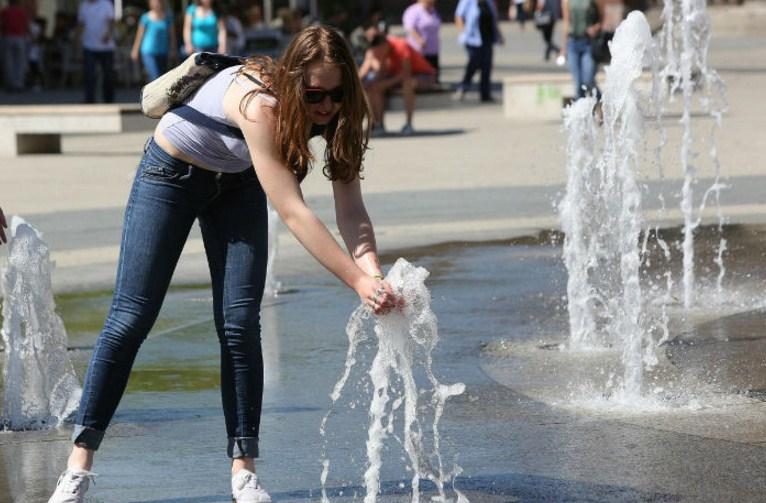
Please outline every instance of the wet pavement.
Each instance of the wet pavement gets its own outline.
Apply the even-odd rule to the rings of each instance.
[[[415,126],[426,134],[418,137],[376,139],[367,159],[365,194],[388,265],[400,255],[432,272],[431,286],[441,337],[434,367],[442,382],[465,382],[467,393],[449,401],[441,426],[445,459],[464,468],[455,485],[474,502],[646,501],[759,502],[766,489],[766,375],[763,356],[766,315],[763,309],[766,240],[762,226],[733,226],[727,229],[737,265],[730,268],[723,303],[706,286],[705,302],[688,317],[674,310],[671,342],[664,347],[665,365],[684,371],[691,391],[708,385],[727,400],[702,402],[700,407],[648,413],[590,409],[571,402],[570,374],[522,365],[507,348],[551,346],[565,339],[567,321],[564,298],[566,283],[557,233],[534,238],[506,239],[558,226],[555,208],[565,182],[563,137],[557,122],[506,121],[499,106],[480,107],[469,101],[465,108],[417,111]],[[161,317],[140,354],[126,394],[96,462],[97,481],[90,502],[216,503],[229,501],[225,433],[218,389],[218,353],[207,286],[207,271],[198,234],[193,234]],[[81,377],[110,301],[108,291],[113,281],[124,204],[145,134],[65,137],[64,155],[9,158],[0,167],[0,200],[7,213],[20,213],[44,230],[58,264],[55,291],[78,291],[56,297],[71,338],[72,356]],[[345,324],[358,299],[320,268],[283,231],[277,273],[289,292],[263,305],[266,382],[259,474],[277,502],[318,501],[321,451],[320,422],[330,404],[328,395],[341,372],[347,347]],[[718,137],[719,153],[731,188],[723,193],[724,212],[732,223],[764,224],[762,120],[766,38],[736,31],[714,38],[710,61],[727,81],[731,106]],[[45,503],[68,454],[70,427],[48,432],[0,433],[0,503]],[[329,426],[331,470],[328,485],[332,501],[362,501],[367,419],[363,368],[374,352],[368,347]],[[516,73],[566,72],[541,61],[539,32],[514,27],[508,46],[497,51],[496,78]],[[667,122],[670,143],[666,150],[668,214],[658,215],[654,165],[647,177],[646,206],[649,220],[677,225],[677,144],[681,129],[672,115]],[[382,502],[409,502],[403,450],[393,441],[384,455]],[[332,226],[328,185],[317,172],[303,184],[308,203]],[[445,33],[445,82],[459,79],[466,58],[449,31]],[[709,278],[716,274],[709,253],[717,239],[702,240],[700,272]],[[49,102],[78,100],[76,92],[44,95]],[[388,115],[387,125],[395,130],[405,117],[397,111]],[[587,370],[583,360],[563,359],[567,369]],[[710,171],[701,168],[698,194],[709,184]],[[427,134],[447,127],[461,133],[441,138]],[[124,101],[135,101],[135,88],[122,95]]]
[[[724,360],[748,370],[750,402],[731,407],[713,406],[662,414],[593,412],[553,401],[515,385],[523,368],[510,365],[508,355],[487,350],[505,343],[540,343],[567,332],[563,298],[566,282],[557,235],[548,233],[539,237],[472,245],[444,245],[404,251],[399,254],[432,272],[429,284],[442,338],[435,353],[435,373],[442,382],[465,382],[467,393],[449,400],[441,426],[446,465],[456,462],[465,470],[455,484],[473,502],[556,501],[761,501],[766,485],[766,408],[763,401],[766,375],[761,361],[766,312],[750,304],[708,309],[703,321],[688,320],[667,350],[676,352],[675,362],[690,368],[719,368],[718,379],[730,379],[731,386],[742,386],[736,375],[725,372]],[[141,350],[130,384],[94,466],[99,476],[91,502],[215,503],[228,501],[226,444],[218,387],[218,353],[210,312],[210,294],[204,286],[172,290],[154,331]],[[328,396],[342,369],[347,345],[344,325],[357,300],[327,274],[285,279],[288,292],[263,304],[263,339],[266,367],[266,384],[258,472],[277,502],[318,501],[321,450],[320,423],[330,404]],[[375,348],[366,347],[328,428],[328,454],[332,464],[328,484],[332,501],[362,501],[365,446],[369,394],[363,369],[368,367]],[[53,432],[0,433],[0,494],[8,494],[7,502],[45,502],[67,455],[69,426]],[[72,356],[81,375],[109,302],[108,294],[60,295],[58,304],[70,335]],[[763,291],[764,275],[752,276],[766,249],[766,232],[757,226],[727,229],[736,262],[730,262],[731,283],[752,292]],[[401,446],[392,440],[384,453],[382,502],[408,501],[408,476]],[[563,376],[552,375],[548,387],[568,387]],[[680,352],[685,341],[706,342]]]

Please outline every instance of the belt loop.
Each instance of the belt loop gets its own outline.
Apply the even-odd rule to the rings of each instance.
[[[150,135],[145,142],[143,149],[143,152],[146,153],[150,145],[153,140],[153,135]]]

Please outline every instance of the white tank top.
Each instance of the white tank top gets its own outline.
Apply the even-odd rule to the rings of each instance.
[[[224,134],[184,119],[170,110],[160,119],[159,130],[172,145],[192,159],[202,167],[218,172],[233,173],[244,171],[252,166],[252,161],[248,147],[243,139]],[[227,118],[223,110],[223,98],[230,85],[235,82],[247,90],[255,89],[257,85],[243,77],[237,77],[237,73],[241,68],[241,64],[221,71],[204,83],[185,103],[206,116],[220,123],[236,128],[236,125]],[[276,100],[273,96],[258,92],[257,97],[265,101],[271,106],[276,106]]]

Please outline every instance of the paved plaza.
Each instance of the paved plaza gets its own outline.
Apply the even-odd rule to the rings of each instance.
[[[445,382],[465,382],[468,392],[448,403],[444,421],[446,448],[464,470],[456,485],[471,501],[491,503],[581,501],[763,501],[766,490],[766,420],[761,405],[744,408],[738,421],[729,414],[706,418],[701,428],[688,417],[657,419],[574,413],[519,390],[511,368],[486,357],[487,345],[512,333],[529,333],[528,338],[566,331],[560,300],[566,293],[559,248],[533,245],[508,246],[510,240],[559,228],[556,206],[566,183],[565,135],[560,121],[505,119],[502,104],[482,105],[473,95],[467,101],[415,112],[415,136],[374,138],[365,165],[363,191],[387,267],[400,255],[429,269],[442,340],[435,364]],[[208,271],[199,231],[195,228],[183,253],[165,309],[165,322],[150,337],[140,357],[137,382],[128,391],[94,471],[100,473],[92,502],[215,503],[228,501],[225,458],[219,453],[223,427],[218,390],[206,379],[218,371],[211,319],[198,306],[208,307]],[[73,352],[79,372],[84,368],[114,279],[124,206],[148,132],[64,137],[61,154],[0,159],[0,204],[8,215],[19,215],[42,231],[56,263],[54,283],[64,321],[80,351]],[[357,300],[315,262],[284,228],[280,230],[276,272],[288,293],[266,302],[263,313],[267,376],[260,474],[278,502],[318,501],[320,447],[319,422],[329,406],[327,397],[342,369],[347,343],[343,329]],[[742,10],[729,15],[717,10],[709,63],[724,79],[729,106],[717,135],[717,150],[727,184],[721,200],[728,223],[759,229],[766,224],[766,144],[763,140],[766,112],[766,35],[761,26],[739,31]],[[0,503],[43,503],[67,454],[69,427],[49,432],[0,433]],[[679,115],[673,111],[664,119],[669,141],[662,154],[664,179],[653,166],[644,167],[647,218],[669,228],[682,223],[678,203],[682,174],[678,163]],[[360,410],[337,419],[332,455],[338,460],[338,472],[331,476],[332,501],[362,501],[359,446],[363,445],[365,414]],[[507,75],[566,71],[542,60],[542,38],[530,25],[525,32],[506,24],[507,46],[496,50],[495,81]],[[331,229],[335,230],[331,186],[316,168],[302,185],[306,199]],[[459,81],[464,58],[450,26],[444,30],[444,82]],[[409,477],[393,454],[384,473],[385,502],[410,501],[400,483]],[[696,113],[700,167],[698,192],[704,191],[714,173],[705,158],[711,119]],[[32,99],[48,103],[79,98],[74,91],[59,91]],[[188,386],[151,381],[164,370],[189,381]],[[396,132],[405,121],[402,111],[386,115],[386,127]],[[766,333],[764,315],[748,327],[758,338]],[[668,211],[660,212],[655,194],[664,189],[668,195]],[[766,19],[761,2],[751,10],[755,19]],[[124,102],[136,98],[136,90],[121,90]],[[705,223],[716,221],[712,208],[702,217]],[[741,319],[726,326],[734,335]],[[740,268],[760,266],[755,258]]]

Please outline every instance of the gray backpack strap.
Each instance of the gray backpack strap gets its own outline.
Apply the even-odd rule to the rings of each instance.
[[[222,135],[237,139],[244,140],[244,135],[240,129],[216,120],[206,115],[194,108],[188,105],[182,105],[172,109],[172,113],[186,120],[191,123],[217,132]]]

